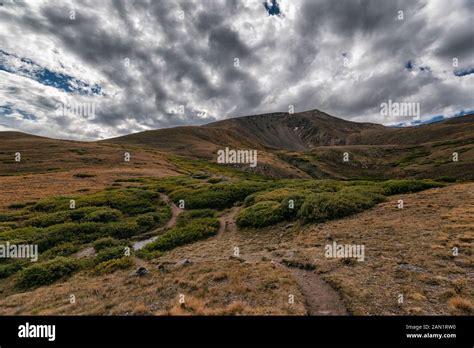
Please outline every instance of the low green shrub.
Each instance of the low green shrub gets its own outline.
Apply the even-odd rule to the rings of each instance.
[[[98,264],[109,260],[116,259],[126,256],[125,253],[125,246],[112,246],[112,247],[101,249],[97,254],[95,258],[95,262]]]
[[[150,260],[160,257],[163,255],[163,252],[158,250],[151,251],[147,249],[143,248],[142,249],[135,251],[135,253],[134,254],[141,259]]]
[[[112,222],[107,224],[103,224],[100,228],[100,236],[110,236],[119,239],[125,239],[141,233],[146,231],[146,229],[140,226],[136,222],[128,221],[124,221],[120,222]]]
[[[52,260],[37,264],[32,265],[20,271],[17,282],[17,286],[21,288],[26,289],[50,284],[58,280],[67,278],[79,269],[78,263],[72,260],[63,257],[59,257]]]
[[[122,214],[120,210],[104,207],[100,208],[96,208],[96,210],[87,214],[83,220],[88,221],[106,223],[120,220],[122,218]]]
[[[215,184],[223,181],[223,178],[219,177],[212,177],[208,179],[207,182],[211,184]]]
[[[357,192],[357,190],[353,190],[352,192],[342,192],[330,193],[328,192],[318,193],[308,196],[299,210],[298,215],[304,222],[322,222],[347,216],[363,211],[375,205],[383,200],[383,196],[373,192]]]
[[[69,256],[79,251],[80,247],[79,245],[69,242],[65,242],[67,243],[63,243],[51,248],[46,251],[41,253],[41,258],[44,259],[50,259],[59,256]]]
[[[23,263],[19,262],[9,262],[11,263],[4,264],[0,264],[0,279],[3,279],[9,277],[9,276],[14,274],[19,271],[23,268]]]
[[[23,228],[18,228],[5,231],[0,234],[0,241],[10,241],[11,244],[13,240],[17,240],[21,239],[27,243],[31,243],[38,239],[38,236],[41,236],[43,233],[43,229],[34,227],[21,227]]]
[[[190,176],[194,179],[206,179],[210,177],[211,176],[207,173],[203,172],[197,172],[195,173],[194,173]]]
[[[186,208],[191,209],[204,209],[208,208],[213,209],[223,209],[231,207],[237,202],[242,201],[250,194],[267,188],[266,184],[261,182],[244,181],[237,183],[221,183],[202,188],[196,189],[184,188],[171,192],[170,195],[174,202],[178,202],[181,199],[185,200]]]
[[[457,178],[449,176],[443,176],[436,178],[436,180],[437,182],[452,183],[457,181]]]
[[[384,190],[384,195],[392,195],[408,193],[413,193],[427,189],[437,187],[444,186],[440,183],[438,183],[431,181],[423,180],[389,180],[384,182],[380,183],[380,185]]]
[[[158,239],[148,245],[144,249],[151,251],[157,250],[162,251],[170,250],[176,247],[190,243],[199,240],[207,238],[217,233],[220,225],[218,219],[208,218],[201,218],[190,221],[187,225],[180,227],[176,227],[158,237]]]
[[[0,234],[7,231],[11,231],[13,229],[17,228],[17,226],[16,224],[6,223],[0,223]]]
[[[99,239],[94,242],[93,246],[96,252],[98,252],[103,249],[109,248],[115,246],[121,245],[122,243],[122,241],[117,240],[111,237],[105,237]]]
[[[36,204],[32,205],[29,209],[33,211],[46,212],[52,212],[60,210],[64,210],[69,209],[69,206],[71,198],[69,197],[49,197],[38,201]]]
[[[129,215],[134,215],[152,212],[156,210],[155,204],[158,199],[158,194],[150,190],[145,190],[138,188],[132,188],[118,189],[112,188],[111,190],[107,190],[84,196],[77,198],[76,203],[77,206],[105,206],[119,210],[124,214]]]
[[[282,214],[285,220],[292,220],[296,218],[297,218],[299,209],[300,209],[304,202],[306,198],[306,196],[298,195],[296,194],[284,199],[281,203],[280,206]]]
[[[27,206],[27,204],[23,203],[13,203],[8,206],[9,209],[21,209]]]
[[[24,224],[25,226],[44,227],[48,227],[54,225],[63,223],[69,220],[70,222],[70,212],[66,211],[58,211],[58,212],[42,214],[31,218],[25,221]]]
[[[281,202],[286,199],[294,199],[297,197],[304,197],[313,192],[309,190],[305,190],[291,189],[281,188],[275,190],[267,191],[255,194],[255,202],[266,201],[274,201]]]
[[[177,224],[178,226],[182,226],[186,225],[192,221],[192,220],[202,218],[216,218],[217,214],[215,210],[209,209],[198,209],[196,210],[186,210],[181,213],[178,218]]]
[[[97,265],[94,270],[96,274],[109,274],[114,272],[118,270],[128,269],[132,267],[133,267],[134,263],[133,259],[130,257],[120,257],[122,258],[111,259],[103,262]]]
[[[55,225],[46,228],[45,230],[36,241],[40,249],[41,250],[45,250],[67,241],[78,241],[84,243],[90,242],[101,237],[101,228],[105,225],[94,222],[86,222],[80,223],[69,222],[61,224]],[[110,225],[108,224],[104,226]]]
[[[136,223],[140,226],[147,229],[152,227],[156,225],[160,222],[160,215],[157,213],[149,213],[138,216],[136,220]]]
[[[271,201],[263,201],[255,204],[249,207],[243,209],[239,214],[237,218],[236,222],[239,227],[254,227],[256,228],[268,226],[279,222],[283,220],[284,218],[283,212],[281,208],[281,204],[279,202]]]
[[[255,194],[251,194],[247,196],[244,200],[244,207],[248,207],[254,204],[256,199]]]

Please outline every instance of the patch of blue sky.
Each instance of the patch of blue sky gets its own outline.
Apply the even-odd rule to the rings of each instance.
[[[474,114],[474,109],[470,110],[462,110],[454,114],[454,117],[460,117],[468,115]]]
[[[0,115],[11,115],[13,113],[13,109],[10,104],[5,104],[7,105],[0,105]]]
[[[472,74],[474,73],[474,67],[471,68],[461,69],[456,70],[453,72],[455,76],[460,77]]]
[[[22,110],[17,110],[19,109],[15,110],[22,116],[24,120],[29,120],[37,122],[37,117],[32,114],[29,113]]]
[[[281,11],[277,0],[269,0],[271,1],[267,1],[263,2],[263,4],[268,13],[273,16],[277,16],[281,15]]]
[[[63,73],[56,72],[40,66],[27,58],[20,58],[12,54],[6,52],[0,49],[0,70],[32,79],[44,85],[56,88],[68,93],[77,93],[81,95],[93,96],[94,95],[102,95],[102,89],[100,85],[96,84],[90,84]]]
[[[25,120],[37,121],[37,117],[32,114],[20,109],[14,107],[10,104],[6,104],[4,105],[0,105],[0,116],[6,117],[10,117],[16,113],[20,115]]]
[[[417,120],[401,122],[401,123],[391,126],[394,127],[398,127],[396,128],[403,127],[414,126],[428,124],[439,122],[450,118],[455,118],[464,116],[474,114],[474,110],[462,110],[449,117],[447,117],[443,115],[437,115],[425,120]]]

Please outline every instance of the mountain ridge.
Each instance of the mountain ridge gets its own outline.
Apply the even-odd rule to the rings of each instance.
[[[71,158],[62,159],[61,148],[65,151],[78,151],[80,161],[91,163],[120,163],[121,159],[117,149],[133,153],[134,158],[141,153],[155,153],[168,158],[168,164],[173,167],[172,156],[182,156],[192,160],[200,160],[215,163],[217,151],[224,148],[258,150],[258,166],[254,169],[242,164],[229,164],[238,169],[274,177],[325,178],[347,179],[352,178],[378,178],[382,179],[411,177],[418,178],[447,176],[453,178],[474,179],[474,114],[429,124],[402,128],[394,128],[372,123],[362,123],[343,120],[317,110],[312,110],[299,113],[274,113],[226,119],[200,126],[185,126],[147,131],[91,142],[59,140],[10,131],[0,132],[0,171],[17,171],[18,167],[11,164],[11,154],[21,150],[26,155],[34,149],[35,157],[30,160],[31,167],[24,165],[20,167],[32,171],[61,168],[66,164],[76,167]],[[453,152],[459,153],[460,161],[455,163],[451,159]],[[343,154],[348,154],[351,159],[346,162],[342,162]],[[90,155],[81,154],[84,150],[76,148],[87,147]],[[55,161],[47,158],[55,158],[60,162],[50,165]],[[139,165],[146,166],[146,161]]]

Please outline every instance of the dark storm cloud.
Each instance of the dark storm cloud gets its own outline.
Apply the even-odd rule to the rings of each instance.
[[[162,1],[128,0],[84,1],[28,1],[20,6],[0,9],[0,38],[5,47],[0,47],[21,57],[31,59],[49,69],[102,87],[103,96],[79,97],[73,93],[62,94],[25,80],[19,75],[3,73],[1,95],[17,109],[38,118],[34,125],[31,120],[16,120],[13,125],[21,130],[52,136],[80,138],[100,138],[148,129],[190,124],[201,124],[226,117],[288,110],[289,104],[300,110],[319,108],[336,116],[363,121],[386,122],[379,117],[379,104],[389,99],[396,101],[418,101],[428,116],[474,108],[472,94],[473,74],[458,73],[471,69],[474,62],[472,18],[474,10],[473,1],[403,0],[310,0],[267,2],[265,7],[262,0],[236,1],[215,0],[197,1]],[[64,100],[96,103],[96,116],[88,118],[52,114],[56,104]],[[279,15],[269,15],[268,10],[274,11],[277,2]],[[452,58],[458,58],[460,66],[453,66]],[[403,20],[399,20],[399,11],[403,11]],[[413,69],[405,68],[409,60]]]

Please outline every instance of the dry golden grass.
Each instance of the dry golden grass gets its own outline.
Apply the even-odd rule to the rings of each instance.
[[[288,303],[288,294],[294,294],[298,298],[302,299],[298,289],[289,276],[267,264],[252,265],[228,260],[218,264],[211,262],[171,267],[164,271],[148,265],[150,273],[142,277],[134,276],[131,271],[118,271],[109,275],[97,277],[84,273],[76,275],[66,282],[39,288],[32,291],[11,295],[0,300],[0,314],[5,315],[47,315],[51,314],[60,315],[70,314],[75,315],[91,314],[104,315],[165,315],[169,314],[186,315],[190,314],[207,315],[271,315],[277,314],[300,315],[305,313],[303,302]],[[70,294],[75,294],[76,304],[69,304]],[[185,304],[181,305],[179,301],[179,294],[184,294]],[[270,283],[277,287],[264,287]]]
[[[196,315],[256,315],[264,313],[268,311],[266,307],[260,308],[253,308],[241,302],[234,302],[224,307],[216,308],[209,307],[207,303],[203,300],[191,296],[183,299],[181,304],[180,299],[176,299],[175,304],[170,309],[157,311],[155,314],[160,315],[171,315],[175,316]]]
[[[151,273],[143,277],[132,276],[130,271],[120,271],[101,277],[80,273],[65,282],[55,284],[24,293],[14,294],[11,286],[13,279],[1,284],[0,314],[22,315],[31,314],[174,315],[302,315],[306,313],[304,295],[287,267],[273,265],[272,260],[285,259],[290,263],[310,266],[340,294],[349,313],[360,315],[409,315],[472,314],[472,301],[474,294],[472,283],[472,235],[474,184],[459,184],[408,195],[396,196],[370,210],[348,218],[317,225],[282,224],[259,230],[227,231],[216,237],[174,249],[145,264]],[[343,244],[365,244],[365,261],[349,263],[324,257],[324,246],[334,240]],[[397,201],[401,197],[405,202],[405,209],[397,209]],[[74,305],[69,303],[69,295],[74,293],[78,302]],[[295,304],[288,304],[288,294],[295,294]],[[459,246],[459,255],[454,257],[451,250],[455,246]],[[183,259],[189,259],[191,263],[184,265],[176,264]],[[241,257],[231,258],[237,246]],[[179,303],[179,294],[185,295],[185,304]],[[397,300],[401,293],[404,300],[401,305]]]
[[[474,314],[474,305],[471,300],[464,298],[460,297],[456,297],[449,300],[448,304],[455,314]]]
[[[145,150],[131,146],[123,146],[110,144],[92,143],[57,140],[24,135],[19,138],[2,133],[0,143],[0,204],[0,208],[15,202],[21,202],[36,201],[44,197],[62,195],[88,193],[101,190],[110,185],[117,179],[123,179],[147,176],[153,176],[160,177],[178,174],[175,167],[166,160],[166,156],[156,151],[150,150]],[[21,163],[14,162],[15,152],[21,152]],[[131,155],[130,162],[124,162],[124,154],[127,150]],[[75,175],[85,173],[93,176],[81,179]]]

